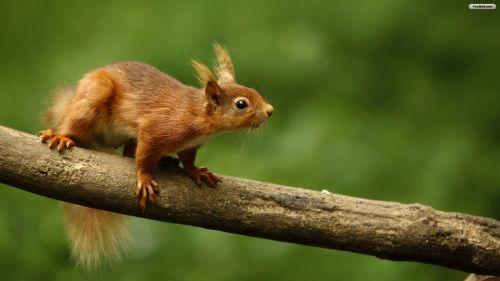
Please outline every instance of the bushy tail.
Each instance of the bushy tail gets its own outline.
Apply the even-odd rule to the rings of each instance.
[[[72,256],[75,260],[78,266],[91,270],[97,268],[104,262],[111,263],[117,262],[121,257],[122,253],[127,250],[128,246],[131,241],[131,237],[125,225],[124,216],[119,214],[90,208],[72,204],[65,203],[65,220],[68,236],[72,246]]]
[[[131,237],[125,226],[124,216],[119,214],[90,208],[72,204],[64,203],[65,224],[72,250],[72,256],[75,260],[77,265],[90,270],[95,269],[104,262],[113,263],[119,260],[124,251],[132,241]],[[44,121],[57,133],[58,129],[63,122],[74,96],[74,89],[69,87],[56,90],[52,98],[51,105],[43,117]]]

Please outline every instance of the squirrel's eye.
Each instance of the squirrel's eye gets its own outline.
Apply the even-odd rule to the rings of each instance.
[[[238,100],[237,102],[236,100],[236,104],[235,102],[237,108],[240,109],[245,109],[248,105],[246,101],[244,100]]]

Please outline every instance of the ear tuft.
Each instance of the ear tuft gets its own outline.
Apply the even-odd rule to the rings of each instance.
[[[216,55],[216,63],[214,68],[219,82],[228,83],[235,82],[235,77],[234,68],[230,57],[226,49],[217,43],[213,44],[214,51]]]
[[[205,65],[197,61],[193,60],[191,62],[196,71],[196,76],[201,85],[204,86],[211,80],[215,81],[215,78],[211,70]]]

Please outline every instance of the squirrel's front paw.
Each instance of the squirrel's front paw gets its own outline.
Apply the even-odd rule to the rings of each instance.
[[[196,167],[191,167],[193,168],[185,169],[185,170],[188,175],[195,180],[195,181],[198,186],[201,186],[202,182],[205,182],[208,186],[213,188],[216,187],[218,182],[222,182],[220,178],[216,176],[205,167],[198,168]]]
[[[58,136],[54,134],[52,130],[48,129],[49,130],[41,131],[37,134],[42,142],[43,143],[48,143],[49,148],[52,149],[56,147],[59,152],[61,152],[65,149],[68,149],[74,146],[75,146],[75,142],[71,139],[69,137],[63,136]]]
[[[139,201],[140,207],[145,211],[148,200],[152,206],[156,203],[156,196],[159,192],[158,185],[152,178],[150,174],[140,173],[140,171],[137,175],[137,182],[136,195]]]

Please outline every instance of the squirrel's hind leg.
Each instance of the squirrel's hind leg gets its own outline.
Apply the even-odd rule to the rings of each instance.
[[[60,118],[62,122],[53,132],[50,130],[40,132],[39,135],[44,143],[48,143],[50,148],[56,147],[61,151],[75,145],[83,147],[89,147],[96,129],[98,123],[106,123],[110,118],[112,103],[115,91],[112,79],[103,70],[98,70],[86,75],[79,83],[74,97],[62,114],[65,114]]]

